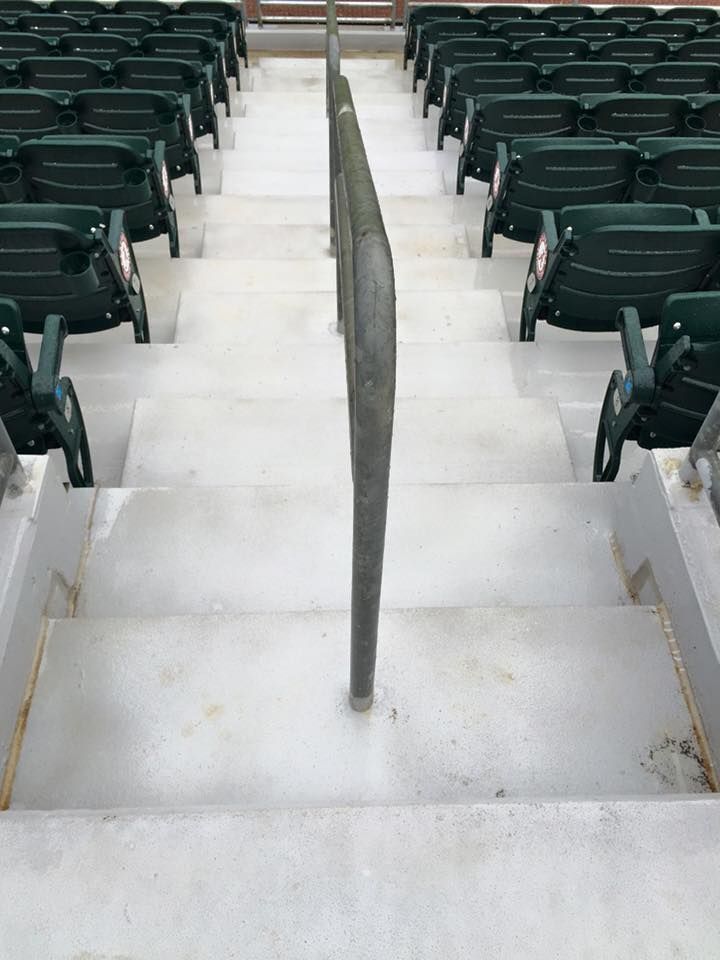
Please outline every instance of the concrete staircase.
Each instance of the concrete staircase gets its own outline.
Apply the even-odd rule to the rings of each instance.
[[[469,182],[466,197],[453,197],[455,144],[440,154],[396,57],[345,60],[396,261],[399,345],[397,414],[375,706],[357,715],[347,705],[351,507],[343,346],[334,329],[335,268],[327,247],[327,154],[323,59],[262,57],[246,72],[218,153],[202,150],[206,195],[177,187],[183,258],[170,262],[160,240],[136,248],[150,305],[154,344],[139,348],[124,329],[68,342],[64,362],[84,404],[100,482],[70,616],[51,619],[14,778],[10,812],[0,817],[0,940],[7,957],[51,960],[321,957],[707,958],[720,950],[720,928],[710,879],[718,867],[718,810],[661,612],[630,593],[613,537],[632,504],[631,478],[643,458],[629,449],[620,483],[588,484],[597,411],[610,371],[622,361],[615,337],[577,337],[542,329],[536,345],[515,342],[528,248],[499,243],[493,261],[478,260],[485,186]]]

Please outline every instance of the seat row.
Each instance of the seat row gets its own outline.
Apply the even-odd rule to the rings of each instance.
[[[447,29],[441,39],[429,46],[426,59],[416,61],[413,73],[413,92],[419,80],[428,80],[433,92],[442,85],[444,69],[462,63],[521,60],[535,63],[540,66],[571,61],[617,61],[635,65],[644,65],[669,61],[692,62],[720,62],[720,38],[705,38],[672,45],[661,39],[619,38],[596,43],[577,37],[542,37],[513,41],[507,38],[468,36],[459,30],[461,23]]]
[[[646,5],[618,5],[607,7],[600,12],[589,6],[556,4],[536,12],[530,7],[513,4],[500,4],[488,5],[472,10],[465,6],[453,4],[425,4],[411,9],[408,14],[405,30],[404,55],[404,67],[416,54],[419,34],[422,28],[436,20],[465,20],[483,23],[491,31],[504,23],[523,21],[529,22],[552,23],[562,29],[569,27],[576,23],[600,23],[600,32],[605,21],[622,23],[631,30],[645,23],[679,21],[693,24],[700,29],[713,25],[720,19],[717,8],[686,6],[670,8],[661,13]]]
[[[466,177],[489,182],[496,164],[497,146],[500,142],[508,145],[520,138],[555,138],[595,137],[633,144],[642,138],[677,137],[711,138],[720,136],[720,96],[716,95],[688,98],[645,94],[609,95],[590,95],[579,98],[544,94],[520,94],[466,101],[467,112],[457,167],[457,193],[464,193]]]

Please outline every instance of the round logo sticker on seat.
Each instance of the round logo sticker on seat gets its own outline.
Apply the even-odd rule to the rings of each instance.
[[[161,177],[162,185],[165,197],[168,198],[170,195],[170,181],[166,163],[163,162],[161,170]]]
[[[124,233],[121,233],[118,245],[118,254],[122,275],[126,282],[130,281],[132,274],[132,260],[130,248],[128,241]]]
[[[548,255],[548,243],[546,234],[542,233],[537,241],[535,255],[535,271],[538,280],[542,280],[547,267]]]

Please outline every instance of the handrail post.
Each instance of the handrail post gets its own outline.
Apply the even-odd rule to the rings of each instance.
[[[26,478],[13,444],[1,419],[0,422],[0,505],[6,493],[12,497],[26,486]]]
[[[687,482],[692,482],[696,470],[709,496],[710,501],[719,522],[720,520],[720,460],[717,454],[720,446],[720,392],[716,397],[689,450],[687,459],[680,469],[681,478]]]

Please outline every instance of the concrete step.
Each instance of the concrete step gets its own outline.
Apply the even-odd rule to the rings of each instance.
[[[152,616],[348,608],[350,575],[351,492],[348,483],[342,487],[255,487],[104,489],[98,491],[86,567],[77,605],[77,616]],[[618,605],[629,602],[609,546],[617,509],[627,492],[624,484],[442,484],[405,486],[390,502],[383,596],[385,607]],[[200,462],[203,449],[188,453]]]
[[[154,960],[177,960],[179,948],[189,957],[231,957],[232,950],[264,960],[290,953],[298,960],[316,960],[319,951],[353,960],[379,955],[431,960],[451,948],[457,956],[512,957],[521,936],[524,960],[622,959],[628,957],[712,957],[720,937],[716,893],[708,879],[720,870],[720,802],[711,797],[613,801],[494,802],[471,806],[412,805],[392,808],[276,810],[201,810],[157,813],[5,814],[0,821],[0,844],[13,872],[5,871],[0,916],[8,956],[65,960],[72,956],[152,956]],[[102,889],[105,910],[88,909],[96,900]]]
[[[199,254],[204,258],[229,259],[268,259],[313,260],[329,255],[329,234],[327,226],[275,225],[247,225],[239,232],[236,224],[224,223],[212,223],[205,226]],[[420,230],[415,226],[391,225],[387,229],[393,256],[405,258],[422,257],[440,257],[461,258],[469,255],[466,230],[463,225],[434,226],[431,230]]]
[[[266,57],[260,56],[253,60],[251,69],[286,79],[289,84],[293,83],[296,77],[314,77],[325,78],[326,66],[325,55],[303,57],[281,56]],[[379,54],[371,57],[349,56],[343,57],[342,68],[343,75],[354,81],[370,76],[385,79],[390,79],[398,74],[406,76],[400,68],[398,57]]]
[[[329,221],[328,198],[324,195],[298,197],[293,195],[277,196],[205,196],[183,195],[177,197],[178,217],[184,228],[206,223],[263,224],[323,225],[327,230]],[[452,223],[476,223],[481,212],[476,201],[468,197],[434,196],[425,198],[408,196],[396,197],[383,197],[382,213],[385,226],[414,224],[443,226]]]
[[[661,625],[653,608],[622,608],[401,610],[383,614],[375,703],[369,715],[354,715],[347,701],[349,614],[338,612],[227,617],[181,617],[140,620],[59,620],[51,625],[13,791],[13,808],[84,809],[235,805],[250,807],[358,806],[412,803],[472,803],[496,797],[606,796],[702,792],[708,789],[693,730]]]
[[[292,190],[297,195],[321,196],[328,191],[328,173],[323,170],[294,172],[282,169],[282,158],[278,158],[279,169],[256,169],[239,171],[229,170],[222,173],[220,192],[224,195],[284,195]],[[379,171],[374,173],[373,180],[378,197],[388,195],[441,195],[447,192],[442,174],[438,171]]]
[[[242,84],[244,91],[279,93],[290,91],[315,92],[325,95],[326,83],[324,73],[303,74],[296,76],[281,72],[262,70],[251,71],[252,75],[247,83]],[[403,93],[407,96],[408,82],[399,71],[394,74],[386,72],[364,75],[356,71],[350,80],[353,96],[366,94]]]
[[[155,297],[176,297],[179,290],[212,293],[287,292],[299,293],[335,290],[335,266],[334,258],[295,260],[208,259],[166,260],[155,257],[143,257],[141,245],[137,251],[137,260],[146,293]],[[413,291],[491,289],[505,291],[516,290],[526,277],[526,264],[517,257],[481,261],[465,258],[424,258],[394,259],[396,289]]]
[[[385,171],[415,172],[420,171],[443,172],[450,169],[454,176],[456,169],[456,159],[451,153],[411,150],[392,150],[392,144],[377,144],[366,147],[369,163],[373,174]],[[288,157],[285,151],[269,149],[269,145],[259,143],[253,145],[247,144],[243,150],[224,150],[217,152],[224,172],[268,170],[288,173]],[[327,174],[329,159],[326,142],[312,144],[291,159],[292,172],[323,171]]]
[[[346,484],[349,467],[348,411],[345,400],[245,400],[204,397],[139,399],[136,403],[121,485],[134,487],[317,484]],[[444,400],[404,399],[397,402],[393,443],[392,483],[561,482],[575,479],[556,405],[553,400],[517,399]]]
[[[89,342],[79,337],[66,342],[63,371],[74,379],[82,403],[127,402],[143,397],[209,396],[277,399],[346,397],[344,346],[336,334],[327,330],[326,342],[292,343],[267,343],[262,329],[256,341],[239,338],[230,344],[194,342],[140,346],[131,343]],[[599,405],[613,369],[622,365],[620,343],[603,342],[584,346],[573,343],[554,342],[530,344],[464,341],[443,343],[401,343],[398,350],[397,397],[451,398],[513,397],[550,397],[564,403]],[[39,348],[32,346],[33,357]]]

